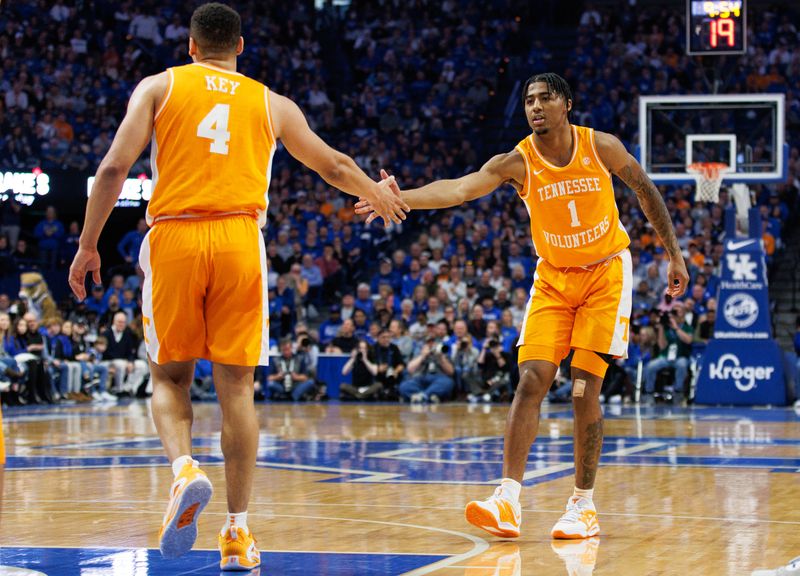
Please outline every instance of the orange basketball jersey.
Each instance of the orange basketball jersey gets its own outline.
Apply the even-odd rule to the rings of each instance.
[[[559,167],[546,161],[537,149],[532,134],[516,146],[526,162],[526,177],[520,196],[524,201],[530,215],[532,239],[538,255],[552,265],[560,268],[589,265],[603,260],[624,250],[631,242],[620,221],[610,173],[599,158],[594,145],[594,129],[572,125],[574,143],[572,156],[567,166]]]
[[[168,69],[169,87],[155,118],[151,152],[151,164],[153,176],[153,192],[147,211],[147,220],[151,225],[156,219],[238,213],[248,213],[258,217],[260,225],[264,226],[272,156],[275,149],[275,138],[271,123],[268,87],[241,74],[198,63]]]

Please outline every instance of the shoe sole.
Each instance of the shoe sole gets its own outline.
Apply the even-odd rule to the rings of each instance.
[[[247,566],[240,564],[240,560],[238,556],[230,556],[232,557],[223,558],[220,562],[220,570],[225,571],[231,571],[240,572],[249,571],[260,566],[260,562]]]
[[[212,484],[206,477],[198,477],[187,485],[180,497],[180,502],[172,519],[168,525],[164,527],[160,542],[160,550],[163,557],[168,558],[176,558],[191,550],[197,537],[197,519],[210,500],[213,492]]]
[[[598,536],[599,534],[599,527],[592,532],[585,534],[572,534],[559,530],[551,532],[551,536],[555,539],[566,540],[575,540],[586,539]]]
[[[497,537],[513,539],[519,537],[520,533],[519,529],[514,530],[504,529],[498,526],[497,519],[489,512],[484,509],[476,503],[471,502],[466,506],[465,513],[465,518],[470,524],[487,532]]]

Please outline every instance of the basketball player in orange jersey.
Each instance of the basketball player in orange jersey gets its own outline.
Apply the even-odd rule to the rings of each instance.
[[[575,489],[567,504],[566,511],[550,532],[554,538],[587,538],[600,533],[592,494],[602,445],[603,423],[599,394],[609,359],[626,356],[633,286],[628,235],[620,222],[610,175],[615,174],[635,191],[643,210],[669,255],[667,294],[675,298],[685,293],[688,275],[667,209],[656,186],[616,137],[568,122],[573,99],[568,83],[558,75],[550,73],[530,77],[523,92],[525,112],[532,131],[513,151],[493,157],[479,171],[454,180],[441,180],[415,190],[395,190],[412,209],[446,208],[485,196],[504,183],[512,183],[528,209],[533,243],[539,259],[519,340],[520,381],[506,422],[503,480],[490,499],[468,503],[465,516],[470,523],[500,537],[513,538],[520,535],[521,511],[519,495],[530,448],[537,434],[541,404],[552,383],[561,360],[574,350],[571,366],[573,386]],[[356,213],[365,214],[372,211],[368,201],[357,202]]]
[[[377,183],[365,175],[349,157],[332,149],[311,131],[302,113],[291,100],[236,72],[236,59],[243,49],[239,14],[223,4],[211,3],[198,7],[191,19],[189,50],[193,64],[175,67],[143,80],[132,94],[126,115],[99,170],[88,205],[84,230],[70,273],[70,284],[77,298],[85,298],[84,277],[91,271],[95,283],[100,283],[100,260],[97,250],[98,239],[132,165],[152,138],[153,194],[146,213],[151,228],[141,248],[140,263],[145,275],[143,287],[143,323],[153,382],[152,413],[175,477],[159,538],[163,556],[176,557],[188,551],[196,540],[198,515],[211,498],[212,486],[191,455],[192,408],[189,393],[196,357],[213,361],[213,378],[223,414],[221,442],[224,457],[229,517],[219,536],[222,569],[242,570],[257,566],[261,559],[247,525],[247,507],[251,491],[258,444],[258,425],[253,402],[253,367],[268,364],[268,316],[266,254],[261,228],[265,224],[271,161],[279,138],[291,154],[336,187],[352,195],[369,195],[385,221],[401,222],[408,208],[392,191],[388,181]]]

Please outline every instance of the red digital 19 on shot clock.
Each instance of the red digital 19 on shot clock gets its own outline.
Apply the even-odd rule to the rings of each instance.
[[[745,53],[747,32],[746,27],[746,0],[687,0],[687,53],[691,55],[740,54]]]

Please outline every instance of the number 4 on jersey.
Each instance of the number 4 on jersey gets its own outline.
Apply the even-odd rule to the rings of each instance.
[[[228,124],[230,108],[230,104],[217,104],[203,119],[197,127],[197,137],[212,140],[210,147],[210,153],[228,155],[228,142],[230,141],[231,135],[228,129]]]

